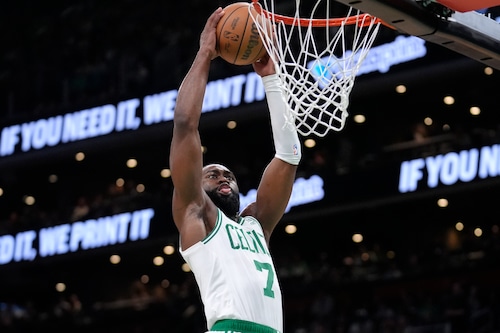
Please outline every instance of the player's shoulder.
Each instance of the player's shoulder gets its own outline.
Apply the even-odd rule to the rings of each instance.
[[[241,211],[240,216],[244,217],[249,216],[255,216],[256,210],[256,204],[257,203],[253,202],[249,204]]]
[[[263,232],[263,227],[256,217],[249,215],[245,215],[247,216],[241,216],[240,219],[239,224],[244,228],[249,230],[253,230],[258,232],[261,233]]]

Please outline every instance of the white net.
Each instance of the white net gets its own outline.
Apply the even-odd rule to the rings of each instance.
[[[380,23],[375,17],[364,15],[349,6],[343,9],[348,11],[336,17],[331,16],[337,8],[330,7],[330,0],[315,0],[311,3],[304,4],[299,0],[295,0],[295,7],[288,17],[276,12],[275,0],[262,0],[258,2],[253,0],[253,5],[261,15],[257,18],[252,10],[252,15],[268,53],[276,64],[278,72],[287,95],[287,101],[296,127],[299,133],[304,136],[314,135],[322,137],[332,130],[339,131],[343,129],[348,115],[349,97],[358,71],[377,35]],[[334,21],[339,22],[336,26],[332,26]]]

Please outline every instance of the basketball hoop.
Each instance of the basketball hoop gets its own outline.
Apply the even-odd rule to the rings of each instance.
[[[329,0],[313,0],[311,8],[306,8],[305,1],[295,0],[295,6],[287,16],[276,13],[278,0],[263,0],[261,5],[258,0],[252,0],[252,4],[256,11],[250,11],[268,53],[276,65],[278,74],[283,84],[292,121],[301,135],[306,136],[313,134],[323,138],[330,130],[339,131],[343,129],[348,115],[349,96],[354,84],[356,75],[376,37],[381,21],[374,17],[347,6],[338,4],[341,8],[332,6]],[[339,10],[343,10],[336,18],[332,15]],[[261,15],[268,19],[257,19],[256,15]]]

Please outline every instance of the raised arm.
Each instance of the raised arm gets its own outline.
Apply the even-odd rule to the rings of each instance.
[[[208,19],[200,37],[200,46],[192,65],[179,89],[174,114],[174,125],[170,153],[170,165],[174,189],[172,207],[174,221],[181,235],[183,248],[186,248],[203,238],[206,234],[204,222],[207,200],[201,184],[203,162],[202,157],[200,136],[198,130],[204,96],[208,79],[211,60],[217,57],[216,44],[216,26],[223,14],[222,8],[218,8]],[[215,209],[212,218],[215,222]]]
[[[266,168],[261,179],[257,192],[256,202],[251,204],[242,211],[242,215],[251,215],[257,218],[262,225],[268,242],[272,232],[282,217],[290,198],[298,164],[301,158],[301,144],[296,130],[290,117],[281,83],[275,71],[275,65],[267,55],[253,65],[254,69],[262,78],[264,85],[270,114],[273,137],[276,154]]]

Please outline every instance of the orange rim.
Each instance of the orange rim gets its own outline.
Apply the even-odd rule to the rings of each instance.
[[[273,13],[265,10],[258,2],[258,0],[252,0],[253,5],[256,10],[258,14],[262,14],[269,19],[273,21],[281,21],[285,24],[295,26],[300,26],[304,27],[308,26],[319,27],[335,26],[359,24],[359,26],[370,26],[372,19],[375,19],[375,23],[381,23],[385,25],[391,27],[385,23],[381,20],[369,14],[362,14],[351,16],[344,18],[315,19],[311,19],[301,18],[297,19],[291,17]]]

